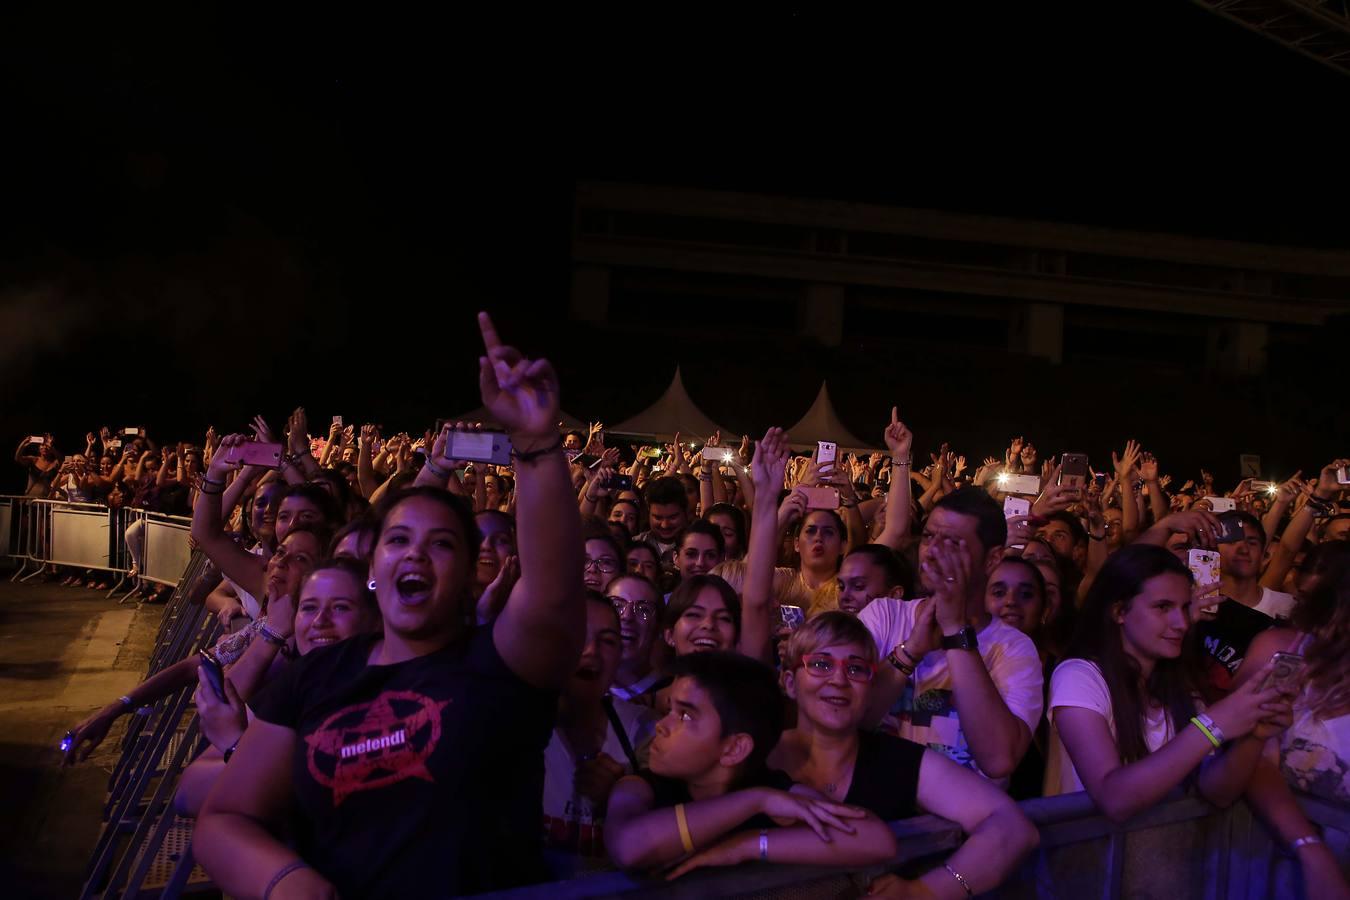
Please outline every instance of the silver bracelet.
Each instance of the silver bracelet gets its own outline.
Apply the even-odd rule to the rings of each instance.
[[[964,890],[967,897],[973,897],[973,891],[966,879],[949,864],[944,864],[944,868],[955,878]]]
[[[428,458],[424,462],[424,466],[434,475],[439,478],[444,479],[448,478],[450,473],[447,471],[442,469]]]
[[[759,837],[759,857],[761,861],[768,861],[768,829],[761,829]]]
[[[1289,847],[1290,851],[1296,851],[1302,847],[1313,845],[1319,845],[1324,843],[1323,839],[1314,833],[1297,839],[1290,842]]]

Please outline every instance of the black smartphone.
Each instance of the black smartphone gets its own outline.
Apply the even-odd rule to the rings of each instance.
[[[200,667],[206,674],[207,679],[220,701],[228,701],[225,690],[223,670],[220,664],[208,650],[199,650]]]
[[[613,491],[618,492],[633,491],[633,476],[625,474],[614,475],[612,486]]]

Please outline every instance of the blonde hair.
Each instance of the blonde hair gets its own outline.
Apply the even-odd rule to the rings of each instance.
[[[863,650],[863,657],[874,666],[879,660],[879,653],[869,630],[857,618],[842,611],[834,610],[815,615],[802,624],[791,637],[787,647],[786,670],[793,671],[800,666],[803,657],[815,652],[824,647],[851,644],[859,645]]]
[[[801,581],[797,569],[788,567],[775,567],[771,591],[773,601],[777,606],[788,605],[800,606],[805,611],[813,609],[813,599],[812,594]],[[725,560],[713,568],[710,573],[719,576],[735,590],[738,596],[743,595],[747,566],[745,559]]]

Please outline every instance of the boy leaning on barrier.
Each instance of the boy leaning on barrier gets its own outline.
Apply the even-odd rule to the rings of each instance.
[[[887,861],[896,853],[895,839],[885,824],[863,809],[834,802],[766,766],[765,760],[781,734],[784,704],[775,675],[768,667],[738,653],[712,651],[680,657],[675,666],[670,711],[658,724],[650,748],[649,769],[619,780],[609,798],[605,841],[612,860],[627,869],[671,868],[666,877],[673,878],[699,867],[729,865],[754,860],[803,864],[865,866]]]

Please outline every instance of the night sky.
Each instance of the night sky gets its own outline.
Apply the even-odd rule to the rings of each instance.
[[[600,352],[566,321],[572,193],[578,179],[612,179],[837,198],[1314,246],[1350,246],[1344,147],[1335,137],[1350,80],[1178,0],[985,13],[958,3],[890,19],[846,18],[804,7],[745,19],[708,11],[682,18],[541,15],[522,6],[496,17],[363,7],[227,5],[196,11],[170,7],[136,21],[82,17],[4,23],[0,52],[0,368],[6,441],[33,430],[53,430],[68,448],[90,426],[148,424],[163,438],[198,437],[208,423],[231,430],[259,409],[276,418],[303,402],[321,425],[333,412],[407,429],[476,404],[474,309],[493,308],[507,338],[571,371],[592,370],[580,356]],[[564,383],[565,405],[584,416],[591,386]],[[617,369],[641,365],[641,353],[618,354]]]

